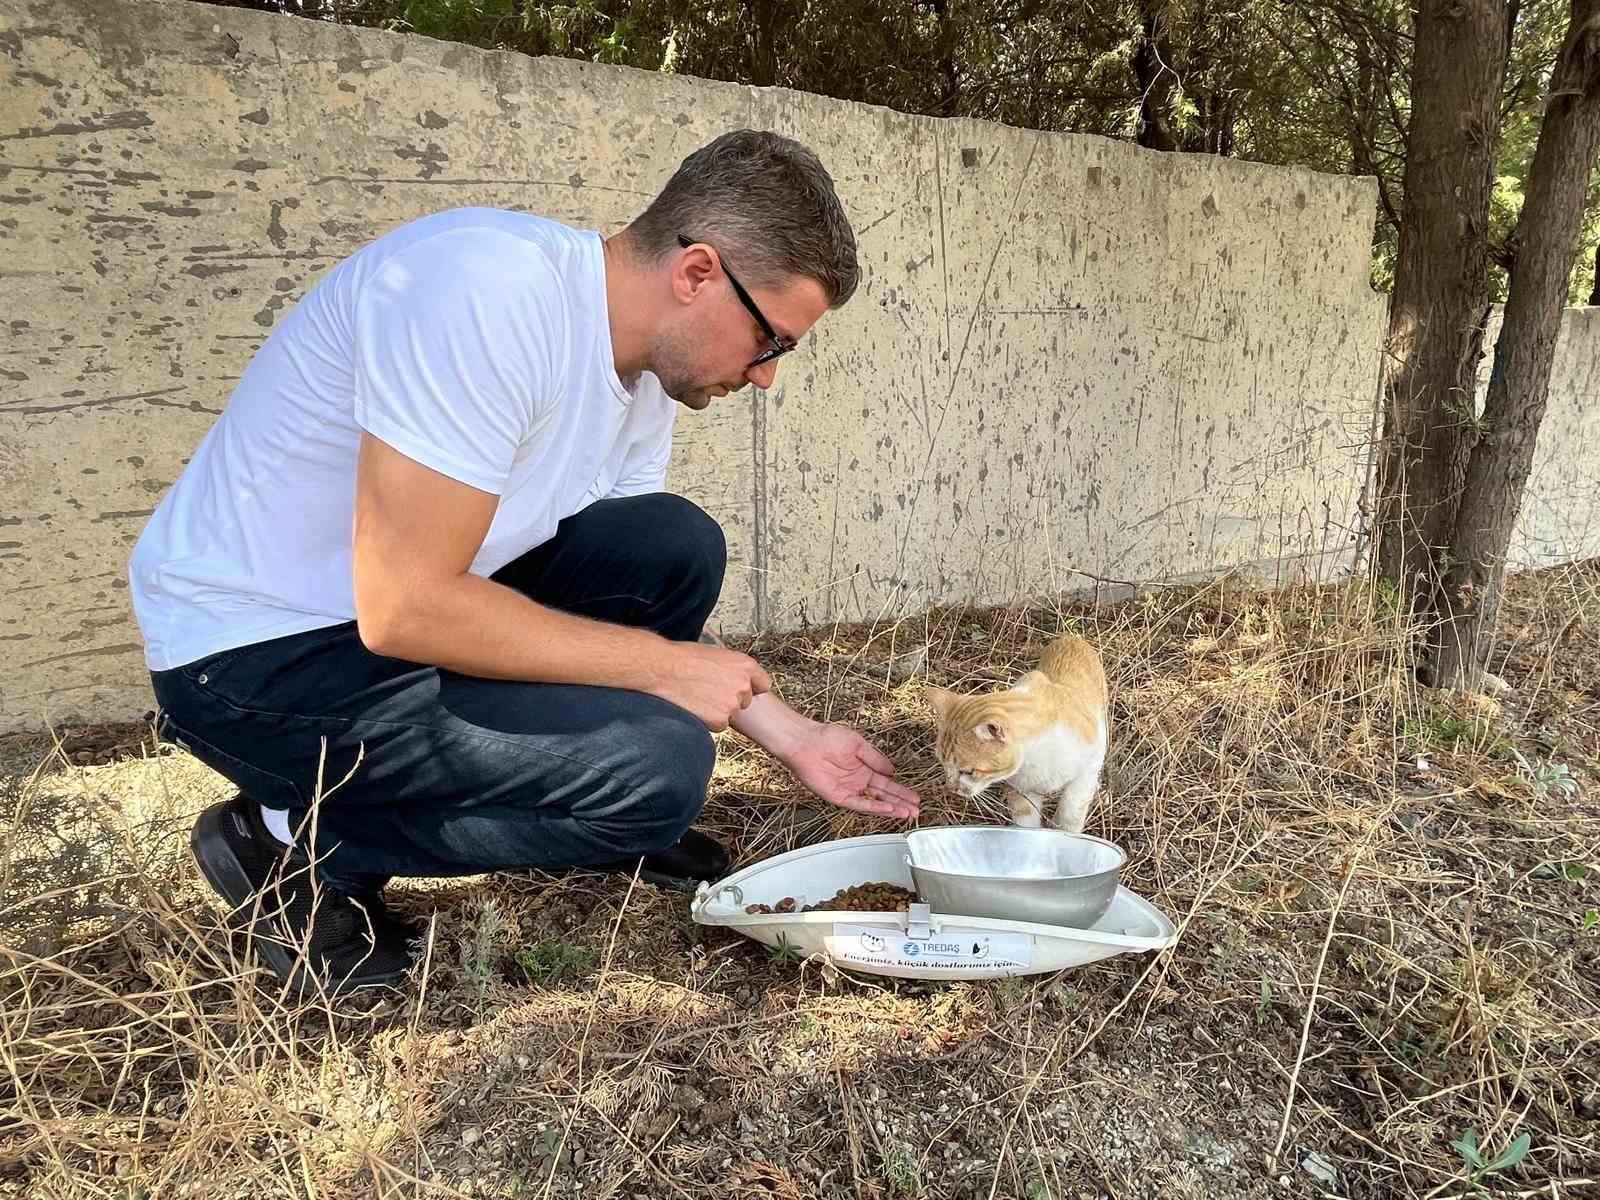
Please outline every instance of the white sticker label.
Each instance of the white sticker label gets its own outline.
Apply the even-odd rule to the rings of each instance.
[[[1028,934],[1003,934],[972,930],[946,930],[927,938],[911,938],[903,931],[887,926],[868,926],[836,924],[827,943],[828,953],[841,962],[907,968],[967,969],[988,971],[1021,970],[1030,967],[1033,936]]]

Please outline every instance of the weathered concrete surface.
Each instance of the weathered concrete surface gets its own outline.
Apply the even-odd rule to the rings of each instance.
[[[1568,309],[1563,313],[1545,414],[1508,554],[1508,564],[1513,570],[1540,567],[1600,556],[1600,307]],[[1481,406],[1492,367],[1492,356],[1487,355],[1480,365],[1478,401]],[[1492,347],[1500,329],[1503,311],[1497,308],[1487,330],[1486,345]]]
[[[150,703],[124,584],[127,549],[273,323],[331,264],[378,233],[423,212],[471,202],[529,210],[611,232],[637,211],[687,152],[732,125],[776,127],[814,145],[834,174],[858,231],[865,270],[861,292],[785,363],[774,391],[683,416],[672,483],[725,522],[735,562],[719,620],[730,631],[899,612],[937,600],[994,601],[1089,580],[1166,578],[1259,561],[1325,571],[1345,558],[1369,435],[1383,302],[1365,284],[1375,195],[1369,181],[1139,150],[1113,141],[918,118],[809,96],[474,50],[416,38],[177,2],[0,0],[0,330],[0,556],[5,573],[0,729],[72,716],[127,717]]]

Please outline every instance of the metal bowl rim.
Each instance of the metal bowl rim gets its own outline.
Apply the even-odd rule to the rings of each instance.
[[[968,832],[1017,829],[1022,827],[981,825],[977,826],[940,826],[915,830],[906,834],[909,865],[913,872],[921,871],[944,878],[968,880],[1003,880],[1013,884],[1020,884],[1077,880],[1092,880],[1119,873],[1128,861],[1127,852],[1114,842],[1093,835],[1049,829],[1044,830],[1028,829],[1023,831],[1031,833],[1043,832],[1062,837],[1091,842],[1111,849],[1117,856],[1115,864],[1095,871],[1065,874],[1032,876],[1019,879],[1002,875],[954,872],[917,864],[912,856],[913,840],[923,833]]]

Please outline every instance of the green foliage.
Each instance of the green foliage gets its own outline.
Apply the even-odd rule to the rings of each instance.
[[[884,1159],[884,1176],[889,1195],[893,1197],[914,1197],[922,1194],[922,1183],[918,1163],[914,1155],[903,1145],[896,1142],[888,1146]]]
[[[773,963],[781,965],[798,962],[803,958],[797,947],[791,943],[784,932],[779,932],[776,944],[767,948],[768,957]]]
[[[1521,1134],[1502,1152],[1492,1160],[1486,1159],[1477,1146],[1477,1130],[1468,1128],[1460,1138],[1449,1144],[1462,1155],[1469,1181],[1476,1184],[1488,1175],[1513,1168],[1525,1158],[1531,1146],[1531,1135],[1525,1132]]]
[[[503,917],[495,901],[487,899],[479,909],[471,926],[469,935],[462,947],[462,962],[465,981],[472,994],[476,1011],[482,1015],[496,972],[496,967],[508,930]]]
[[[584,947],[556,938],[543,938],[516,950],[513,960],[531,983],[546,987],[582,979],[594,970],[598,962],[598,953],[591,948]]]

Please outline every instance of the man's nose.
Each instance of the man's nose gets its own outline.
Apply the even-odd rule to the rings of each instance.
[[[778,366],[777,361],[773,360],[750,368],[746,372],[746,378],[755,386],[764,390],[770,389],[775,378]]]

